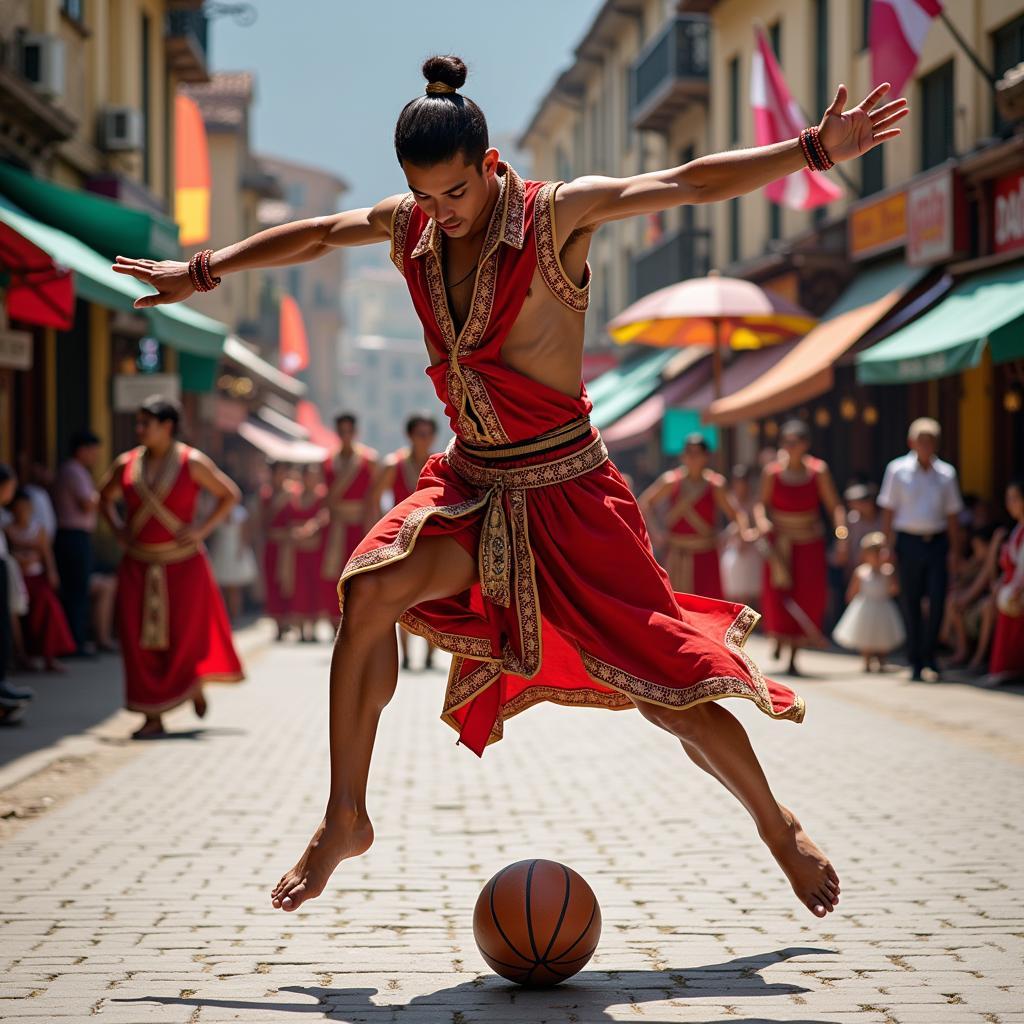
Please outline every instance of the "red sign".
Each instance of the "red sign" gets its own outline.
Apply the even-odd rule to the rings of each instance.
[[[919,266],[945,262],[967,249],[966,204],[961,180],[952,167],[947,167],[928,175],[908,188],[907,211],[907,263]]]
[[[996,180],[994,187],[993,251],[999,253],[1024,248],[1024,171],[1019,171]]]

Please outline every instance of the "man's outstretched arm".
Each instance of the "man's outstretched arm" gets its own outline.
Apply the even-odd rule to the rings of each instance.
[[[746,194],[807,166],[798,138],[772,145],[705,156],[675,168],[623,178],[585,176],[559,187],[556,199],[560,238],[566,238],[572,230],[593,228],[610,221],[662,211],[681,205],[722,201]],[[846,86],[840,85],[833,103],[824,114],[819,126],[819,138],[833,162],[839,163],[859,157],[877,145],[902,133],[895,124],[909,112],[905,98],[875,107],[890,88],[886,83],[873,90],[858,106],[844,112],[847,95]]]
[[[374,207],[347,211],[327,216],[296,221],[266,229],[250,237],[214,252],[210,260],[210,272],[214,277],[243,270],[284,266],[311,261],[341,246],[357,246],[387,241],[390,237],[392,215],[402,196],[398,195],[383,200]],[[117,256],[112,269],[116,272],[129,275],[156,289],[156,294],[140,297],[134,304],[137,308],[182,301],[195,292],[188,274],[188,263],[180,261],[157,261]]]

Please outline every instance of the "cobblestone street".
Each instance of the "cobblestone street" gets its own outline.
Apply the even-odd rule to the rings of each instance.
[[[369,855],[341,866],[325,895],[290,915],[271,908],[268,890],[304,849],[327,796],[327,645],[261,647],[249,656],[247,684],[210,690],[210,714],[201,724],[184,708],[167,717],[179,737],[141,745],[125,741],[137,719],[121,712],[92,729],[93,768],[80,788],[32,818],[3,820],[0,1018],[16,1021],[211,1022],[589,1022],[607,1021],[922,1024],[1024,1022],[1024,855],[1024,703],[1020,696],[958,685],[912,685],[897,675],[861,677],[856,658],[810,655],[799,688],[809,703],[805,724],[772,723],[742,701],[727,704],[747,725],[776,791],[831,856],[844,883],[839,911],[820,922],[799,905],[738,804],[689,763],[674,742],[633,714],[537,707],[508,723],[504,739],[478,761],[438,719],[445,674],[407,672],[383,720],[371,778],[370,807],[378,838]],[[558,858],[587,877],[601,901],[605,933],[585,972],[555,990],[524,993],[490,974],[476,950],[471,929],[472,906],[483,883],[504,864],[524,857]],[[35,754],[32,774],[0,772],[8,804],[26,787],[46,785],[46,757]],[[754,640],[751,651],[765,664],[766,645]]]

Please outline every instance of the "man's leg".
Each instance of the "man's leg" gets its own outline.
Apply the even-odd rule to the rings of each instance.
[[[936,654],[943,607],[945,603],[948,586],[948,543],[938,539],[927,546],[927,583],[926,590],[929,602],[929,613],[924,635],[922,658],[923,665],[937,671]]]
[[[914,675],[918,676],[923,665],[922,654],[922,602],[924,594],[924,583],[920,548],[921,542],[915,538],[903,535],[897,540],[897,548],[900,584],[900,598],[905,621],[907,636],[907,655]]]
[[[717,702],[706,702],[687,709],[672,709],[637,700],[636,705],[645,718],[677,737],[691,760],[732,792],[754,819],[759,834],[783,869],[798,897],[816,916],[823,917],[838,904],[840,889],[838,875],[826,857],[804,832],[795,816],[776,801],[743,727],[733,715]]]
[[[331,784],[327,810],[304,854],[271,892],[272,906],[290,911],[321,892],[340,860],[362,854],[372,844],[373,832],[366,806],[367,777],[380,713],[394,695],[398,672],[395,626],[401,614],[412,605],[464,593],[478,577],[476,561],[459,543],[447,537],[421,538],[408,558],[352,578],[347,585],[343,621],[335,641],[330,678],[330,714]]]

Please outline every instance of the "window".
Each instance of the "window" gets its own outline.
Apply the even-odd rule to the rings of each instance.
[[[869,48],[870,44],[870,25],[872,4],[873,0],[861,0],[860,35],[860,49],[865,50]]]
[[[884,187],[884,145],[878,145],[863,156],[860,161],[861,171],[861,195],[866,196],[876,193]]]
[[[735,262],[740,259],[740,200],[737,196],[729,201],[728,216],[729,262]]]
[[[151,77],[150,20],[149,15],[143,14],[141,18],[141,46],[140,55],[141,89],[140,93],[143,124],[142,175],[145,186],[151,185],[152,179],[151,154],[151,96],[150,81]]]
[[[735,145],[739,143],[740,131],[740,77],[739,56],[730,59],[728,63],[728,140],[730,145]]]
[[[993,68],[994,75],[998,79],[1024,59],[1024,15],[1010,22],[992,34]],[[1011,127],[999,114],[998,107],[994,107],[993,124],[996,131],[1001,133]]]
[[[830,94],[832,86],[829,77],[828,50],[829,40],[828,0],[814,0],[815,41],[814,54],[814,81],[816,109],[811,113],[815,117],[820,117],[833,98]]]
[[[769,240],[776,240],[781,237],[782,229],[782,209],[781,205],[771,200],[767,200],[769,211]],[[781,21],[776,21],[768,30],[769,43],[776,58],[781,63]]]
[[[955,154],[954,131],[954,64],[951,60],[920,79],[921,113],[921,168],[926,169],[939,164]]]
[[[63,13],[73,20],[80,22],[84,22],[84,0],[61,0],[61,9]]]

